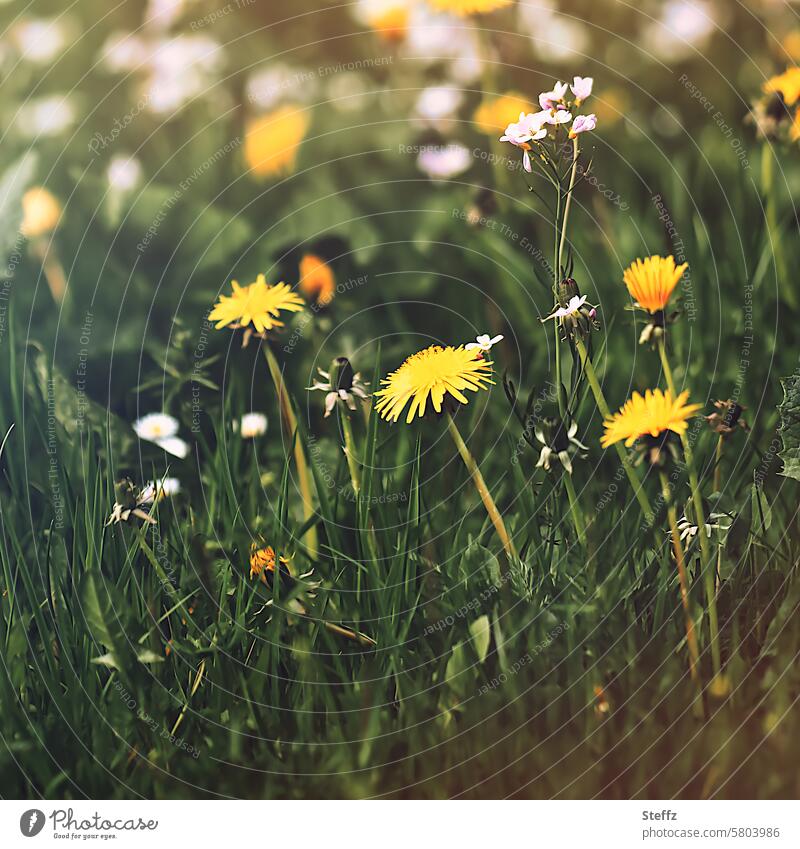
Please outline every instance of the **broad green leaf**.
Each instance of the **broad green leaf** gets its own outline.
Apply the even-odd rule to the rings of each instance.
[[[491,639],[491,634],[490,621],[488,615],[483,615],[470,624],[469,629],[472,639],[474,648],[481,663],[485,661],[488,651]]]
[[[784,392],[784,399],[779,408],[781,419],[779,433],[784,447],[778,454],[784,465],[780,474],[800,480],[800,373],[781,381]]]

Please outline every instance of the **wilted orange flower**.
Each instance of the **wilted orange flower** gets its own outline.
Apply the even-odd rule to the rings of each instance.
[[[482,133],[494,136],[498,131],[503,132],[510,123],[517,121],[520,114],[537,112],[538,108],[523,96],[515,92],[509,92],[498,97],[482,102],[474,113],[473,120],[477,127]]]
[[[266,583],[266,573],[275,571],[276,562],[274,549],[270,546],[261,547],[254,542],[251,546],[250,563],[250,578],[258,577]],[[280,560],[280,564],[291,574],[288,559],[281,555]]]
[[[248,166],[255,175],[265,177],[291,172],[295,166],[299,147],[306,135],[310,124],[308,112],[302,106],[286,105],[266,115],[251,121],[247,126],[244,147],[244,155]]]
[[[307,254],[301,259],[299,269],[300,276],[298,287],[307,298],[315,300],[318,305],[324,306],[332,302],[335,292],[335,279],[331,267],[321,258],[312,254]]]

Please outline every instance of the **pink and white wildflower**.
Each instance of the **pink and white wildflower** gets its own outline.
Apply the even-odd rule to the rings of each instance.
[[[556,109],[559,104],[563,102],[568,88],[568,84],[558,81],[550,92],[544,92],[539,95],[539,103],[543,110]]]
[[[523,165],[526,171],[530,173],[532,168],[529,152],[531,148],[530,142],[539,140],[547,136],[547,128],[542,126],[544,113],[530,113],[526,115],[523,111],[519,117],[519,121],[508,125],[504,134],[499,140],[507,142],[523,149]]]
[[[591,95],[593,86],[593,77],[585,77],[575,76],[573,83],[570,87],[570,89],[576,99],[576,105],[579,105]]]
[[[577,314],[581,309],[588,299],[586,295],[580,296],[576,295],[571,298],[566,307],[559,307],[551,314],[540,320],[543,322],[550,319],[562,319]],[[595,309],[592,307],[591,314],[594,318]]]
[[[569,137],[574,138],[580,133],[592,131],[597,127],[597,120],[594,114],[588,115],[581,115],[576,118],[570,130]]]

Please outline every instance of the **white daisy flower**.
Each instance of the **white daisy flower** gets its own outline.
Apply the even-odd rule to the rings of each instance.
[[[116,155],[111,160],[105,173],[110,187],[121,193],[128,193],[137,187],[141,180],[142,174],[142,165],[137,158],[125,155]]]
[[[502,334],[491,338],[488,334],[484,334],[478,336],[475,342],[470,342],[465,345],[466,350],[480,349],[481,352],[487,352],[491,350],[492,346],[503,340],[504,336]]]
[[[181,490],[181,485],[179,479],[172,477],[167,477],[147,484],[142,491],[139,499],[144,503],[148,503],[178,494]]]
[[[177,437],[169,437],[167,438],[154,440],[156,445],[166,452],[183,460],[188,455],[190,448],[189,444],[183,440]]]
[[[179,426],[178,420],[165,413],[150,413],[136,420],[133,424],[133,428],[139,438],[148,441],[154,442],[176,436]]]
[[[239,427],[240,434],[243,439],[252,439],[263,435],[267,429],[267,417],[263,413],[255,412],[250,412],[242,415]]]
[[[26,61],[36,64],[45,65],[53,62],[66,47],[69,35],[69,31],[60,20],[32,19],[20,23],[12,29],[11,36],[18,50]]]

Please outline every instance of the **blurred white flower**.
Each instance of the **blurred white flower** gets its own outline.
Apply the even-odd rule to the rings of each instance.
[[[329,82],[326,93],[326,102],[333,108],[342,113],[354,112],[366,108],[375,93],[368,80],[361,74],[354,72],[336,73]]]
[[[153,440],[157,446],[166,452],[181,459],[185,458],[188,455],[190,447],[185,441],[177,437],[168,437],[168,438]]]
[[[166,477],[146,484],[139,497],[140,502],[144,504],[151,504],[154,500],[158,500],[178,494],[181,490],[181,485],[179,479],[172,477]]]
[[[144,16],[144,25],[150,27],[162,30],[167,30],[182,16],[188,5],[187,0],[149,0],[147,8]]]
[[[405,41],[401,49],[402,56],[426,64],[448,63],[450,74],[455,81],[463,83],[473,82],[482,73],[481,47],[475,28],[470,22],[448,15],[435,13],[423,3],[418,3],[412,7]]]
[[[472,163],[472,155],[468,148],[460,144],[451,144],[441,147],[426,147],[418,155],[417,164],[420,170],[433,180],[447,180],[468,170]]]
[[[453,117],[460,107],[463,101],[463,92],[454,86],[446,85],[430,86],[423,90],[418,99],[415,108],[416,115],[421,118],[423,124],[439,129],[449,119]]]
[[[110,187],[120,193],[126,193],[135,189],[142,179],[142,167],[140,161],[135,157],[124,155],[116,155],[111,159],[106,172],[107,179]]]
[[[660,19],[649,24],[644,33],[644,46],[659,58],[665,61],[674,61],[685,57],[704,46],[716,28],[715,7],[706,0],[668,0],[663,9]]]
[[[549,61],[573,61],[577,58],[584,59],[589,47],[589,34],[586,26],[578,20],[558,13],[552,0],[537,0],[536,3],[518,3],[519,28],[530,35],[534,51],[539,58]]]
[[[149,441],[154,441],[175,436],[178,432],[179,424],[177,420],[171,416],[165,413],[150,413],[136,420],[132,426],[135,432],[139,438]]]
[[[263,413],[255,412],[250,412],[242,415],[239,428],[242,439],[251,439],[263,435],[267,429],[267,417]]]
[[[23,59],[32,63],[44,65],[53,62],[63,51],[69,41],[69,26],[61,20],[38,19],[22,20],[11,29],[11,38]]]
[[[149,43],[144,39],[133,33],[125,31],[121,31],[111,34],[101,49],[101,62],[107,69],[113,73],[127,72],[142,68],[149,59],[152,51]]]
[[[285,64],[271,63],[270,65],[257,69],[249,76],[245,85],[245,96],[248,102],[259,109],[268,110],[278,106],[284,99],[295,103],[307,103],[316,96],[319,88],[318,77],[315,72],[299,68],[294,68]]]
[[[224,63],[224,56],[220,44],[205,35],[180,35],[173,38],[163,39],[155,44],[150,61],[150,76],[146,89],[148,108],[159,115],[175,111],[187,102],[213,86]]]
[[[15,126],[19,133],[28,138],[58,136],[74,124],[77,118],[77,112],[73,100],[67,95],[52,95],[44,97],[32,99],[22,104],[15,119]]]

